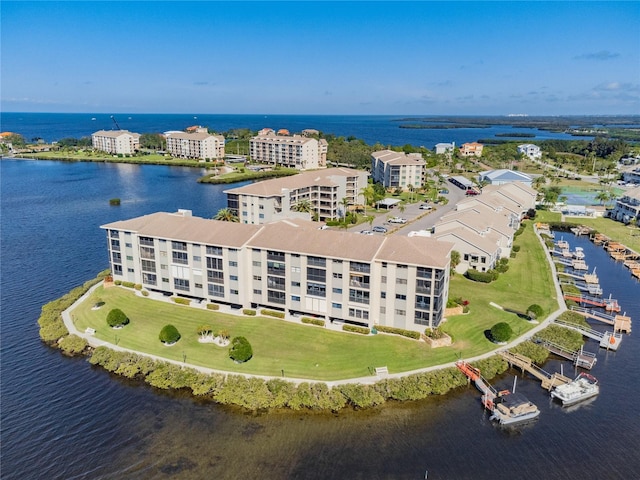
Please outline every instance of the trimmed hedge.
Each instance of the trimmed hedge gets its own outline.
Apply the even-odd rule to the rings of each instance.
[[[255,316],[256,315],[256,311],[251,309],[243,309],[242,312],[245,315],[251,316]]]
[[[184,305],[190,305],[191,301],[192,300],[187,298],[181,297],[172,297],[173,302],[177,304]]]
[[[305,317],[301,317],[301,322],[305,324],[310,324],[324,327],[325,325],[325,320],[315,318]]]
[[[517,253],[518,252],[520,251],[521,247],[520,245],[513,245],[512,250],[512,251]]]
[[[485,272],[481,272],[474,269],[468,269],[465,275],[469,279],[477,282],[486,283],[490,283],[498,278],[498,273],[492,270]]]
[[[419,332],[404,329],[393,327],[375,325],[374,327],[377,331],[385,333],[394,334],[399,335],[418,340],[420,339],[421,335]]]
[[[233,361],[237,362],[242,363],[246,362],[252,358],[253,354],[251,345],[245,337],[240,336],[232,338],[231,347],[229,350],[229,356]]]
[[[513,331],[511,327],[507,322],[501,322],[496,324],[492,327],[490,331],[492,339],[497,342],[505,342],[509,340],[513,335]]]
[[[108,325],[112,327],[118,327],[126,325],[129,323],[129,319],[123,311],[119,309],[112,309],[107,316],[106,320]]]
[[[206,305],[206,307],[208,310],[212,310],[215,311],[219,310],[220,306],[218,304],[214,304],[210,303]]]
[[[178,341],[181,337],[180,333],[174,325],[168,324],[163,327],[159,335],[159,339],[164,343],[168,344],[172,344]]]
[[[370,329],[365,327],[361,327],[347,324],[342,325],[342,330],[344,331],[362,334],[366,335],[370,334]]]
[[[285,317],[285,313],[280,311],[276,311],[272,310],[262,309],[260,313],[265,316],[269,316],[277,318],[284,319]]]

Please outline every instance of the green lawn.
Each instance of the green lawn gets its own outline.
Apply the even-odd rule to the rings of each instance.
[[[433,349],[425,343],[390,335],[365,336],[331,331],[319,327],[292,323],[272,318],[235,316],[138,297],[130,290],[118,287],[106,289],[99,287],[91,298],[78,307],[73,314],[75,323],[80,332],[89,327],[96,329],[95,337],[123,347],[180,361],[186,356],[187,363],[218,369],[254,374],[279,376],[284,369],[285,376],[329,380],[368,376],[374,367],[387,366],[391,373],[407,371],[454,361],[460,356],[466,358],[495,349],[495,345],[486,339],[484,332],[500,320],[510,323],[515,332],[522,334],[534,326],[515,316],[490,306],[489,301],[523,311],[532,303],[539,303],[547,313],[555,309],[550,271],[542,249],[529,225],[516,242],[522,249],[516,258],[511,260],[509,271],[491,284],[478,284],[458,275],[452,277],[450,297],[460,296],[470,301],[471,313],[451,318],[442,326],[454,339],[453,346]],[[232,336],[245,336],[253,346],[254,356],[247,364],[236,365],[228,357],[228,348],[198,342],[197,327],[203,324],[211,325],[214,332],[226,328]],[[164,346],[157,338],[162,327],[170,323],[177,327],[183,338],[173,347]],[[132,322],[121,330],[113,330],[106,323],[107,314],[113,308],[121,308]],[[98,310],[90,309],[99,299],[107,304]]]
[[[490,301],[503,307],[525,312],[531,304],[540,304],[547,315],[558,308],[551,269],[548,263],[543,249],[534,233],[529,221],[526,230],[514,241],[515,245],[520,245],[521,249],[515,258],[510,259],[508,272],[499,276],[498,280],[489,284],[473,282],[460,275],[451,277],[449,298],[461,297],[470,301],[470,314],[451,318],[444,324],[443,328],[461,348],[464,356],[469,357],[482,353],[492,348],[492,344],[485,338],[484,331],[489,329],[496,323],[503,321],[508,322],[516,334],[523,334],[535,326],[512,313],[508,313],[490,305]]]

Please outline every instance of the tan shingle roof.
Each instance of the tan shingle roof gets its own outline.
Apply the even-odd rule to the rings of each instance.
[[[435,267],[444,268],[448,265],[450,257],[450,253],[453,248],[453,243],[435,241],[431,238],[418,236],[412,237],[397,235],[391,235],[385,237],[382,245],[376,256],[376,260],[393,262],[402,264],[417,265],[426,265]]]
[[[163,212],[159,212],[127,220],[119,221],[104,225],[100,228],[121,230],[135,232],[139,235],[172,240],[183,241],[235,248],[241,247],[259,230],[260,226],[212,220]]]
[[[115,130],[111,131],[101,130],[91,134],[94,136],[99,136],[112,138],[116,138],[122,135],[130,135],[134,137],[140,137],[140,134],[136,133],[129,132],[128,130]]]
[[[408,155],[403,152],[397,152],[390,150],[383,150],[381,151],[376,151],[371,154],[373,158],[386,164],[397,165],[426,165],[426,162],[422,158],[418,158],[418,155]]]
[[[224,137],[220,135],[212,135],[208,133],[202,132],[191,133],[181,132],[172,132],[166,134],[167,138],[181,139],[190,140],[204,140],[210,137],[213,137],[221,141],[224,141]]]
[[[468,230],[460,228],[462,229],[450,230],[440,234],[437,233],[433,235],[438,241],[453,242],[456,238],[463,242],[468,244],[472,247],[494,256],[499,248],[497,244],[489,239],[483,237]]]
[[[308,171],[290,176],[261,181],[224,191],[224,193],[244,194],[264,197],[279,196],[282,194],[282,189],[294,190],[310,186],[336,186],[337,184],[333,178],[337,176],[348,177],[356,177],[364,172],[347,168],[331,168],[320,170]]]

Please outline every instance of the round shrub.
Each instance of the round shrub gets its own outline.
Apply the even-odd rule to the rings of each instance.
[[[496,342],[505,342],[509,340],[513,334],[512,329],[508,323],[504,322],[501,322],[494,325],[490,330],[492,339]]]
[[[107,316],[107,322],[109,326],[114,327],[118,327],[123,326],[129,323],[129,319],[124,313],[124,312],[119,309],[112,309]]]
[[[172,344],[177,342],[181,337],[179,332],[175,326],[169,324],[162,328],[160,333],[159,338],[163,343]]]
[[[544,312],[543,308],[539,305],[537,304],[533,304],[529,306],[527,310],[527,314],[532,318],[538,318],[542,316]]]
[[[251,359],[253,354],[251,345],[245,337],[234,337],[229,351],[229,355],[232,360],[236,362],[241,363],[245,362]]]

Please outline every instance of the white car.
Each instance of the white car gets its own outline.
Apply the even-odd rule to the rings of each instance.
[[[424,204],[419,207],[422,210],[432,210],[433,208],[432,206],[425,204]]]
[[[374,235],[374,232],[370,230],[363,230],[359,232],[360,234],[369,235]]]
[[[389,223],[394,223],[403,224],[407,223],[407,219],[398,217],[394,217],[390,219],[389,218]]]

